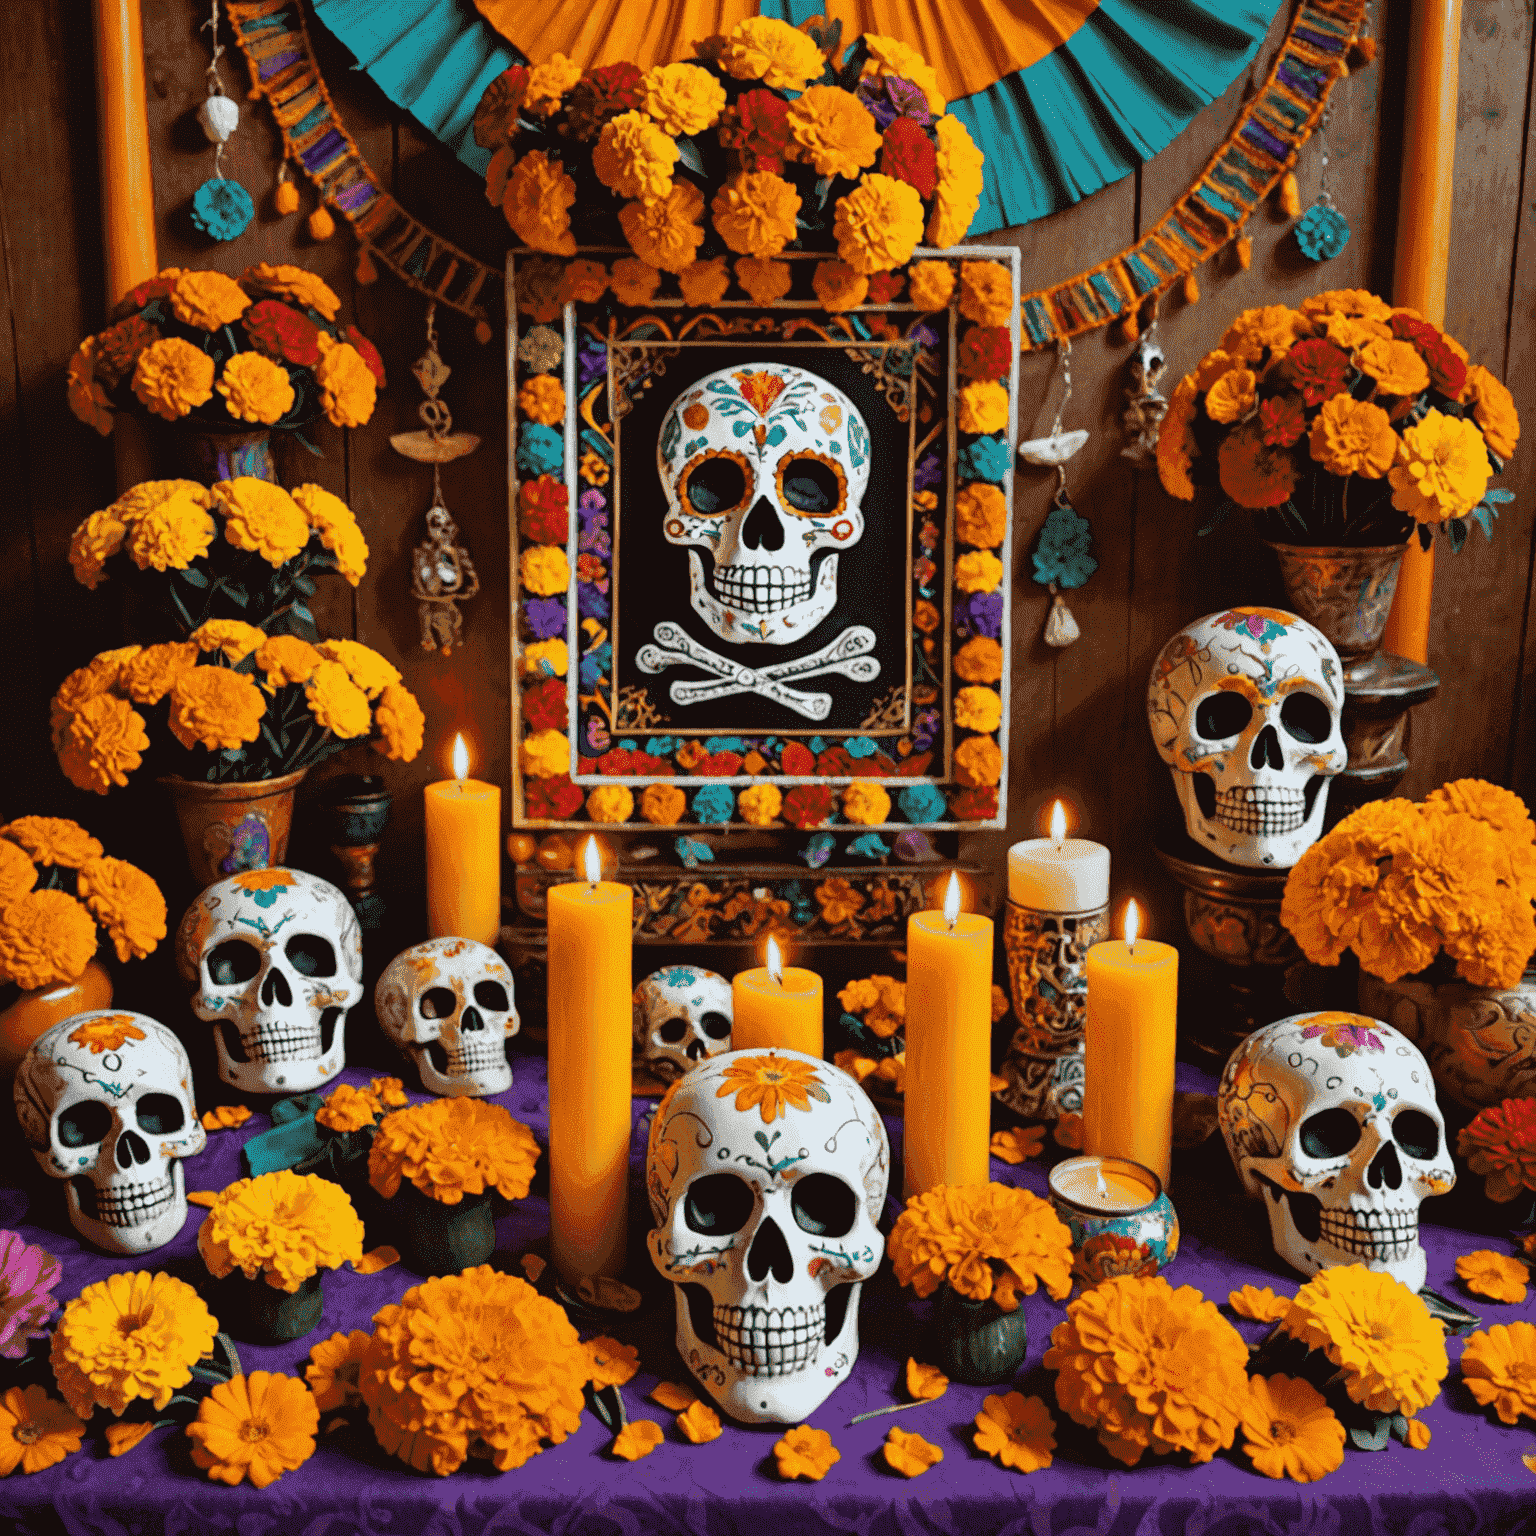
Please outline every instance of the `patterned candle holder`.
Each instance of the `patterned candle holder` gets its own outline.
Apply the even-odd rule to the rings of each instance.
[[[1052,1120],[1066,1113],[1081,1113],[1084,1076],[1083,1044],[1086,1003],[1085,955],[1091,946],[1109,938],[1108,905],[1077,912],[1042,911],[1010,900],[1005,910],[1004,943],[1012,1005],[1017,1024],[1000,1071],[1005,1085],[996,1091],[996,1098],[1024,1118]]]
[[[1155,1172],[1129,1160],[1097,1156],[1079,1156],[1060,1162],[1049,1173],[1050,1201],[1059,1218],[1071,1231],[1074,1277],[1086,1288],[1120,1275],[1152,1276],[1164,1269],[1177,1255],[1180,1225],[1174,1208]]]

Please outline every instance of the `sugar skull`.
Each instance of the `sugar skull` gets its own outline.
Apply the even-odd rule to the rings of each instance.
[[[730,1050],[734,1008],[731,983],[716,973],[691,965],[674,965],[656,971],[642,981],[633,994],[633,1036],[635,1057],[656,1077],[669,1083],[705,1059]]]

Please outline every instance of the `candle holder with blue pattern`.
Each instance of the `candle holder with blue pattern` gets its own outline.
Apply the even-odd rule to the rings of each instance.
[[[1177,1214],[1156,1173],[1130,1160],[1092,1155],[1069,1158],[1053,1168],[1049,1174],[1050,1201],[1058,1216],[1070,1228],[1074,1257],[1073,1276],[1086,1288],[1120,1275],[1151,1276],[1166,1268],[1176,1255],[1180,1236]]]

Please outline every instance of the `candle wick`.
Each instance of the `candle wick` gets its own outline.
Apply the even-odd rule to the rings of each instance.
[[[1095,1170],[1095,1172],[1098,1194],[1102,1197],[1107,1198],[1109,1194],[1109,1189],[1101,1166]]]

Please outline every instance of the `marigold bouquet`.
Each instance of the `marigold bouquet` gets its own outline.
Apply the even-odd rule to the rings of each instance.
[[[146,957],[167,933],[167,905],[152,878],[125,861],[105,856],[103,845],[75,822],[61,818],[26,815],[0,827],[0,978],[27,991],[77,979],[103,942],[110,940],[120,961]]]
[[[1033,1294],[1040,1284],[1058,1301],[1071,1293],[1071,1234],[1047,1202],[1025,1190],[991,1183],[971,1186],[939,1186],[909,1200],[892,1230],[888,1247],[899,1283],[911,1286],[919,1297],[931,1296],[943,1282],[961,1295],[977,1301],[993,1300],[1002,1311],[1016,1310],[1020,1294]]]
[[[424,717],[413,695],[401,685],[399,672],[381,655],[356,641],[332,640],[313,645],[294,635],[271,635],[241,620],[217,619],[202,623],[186,640],[143,647],[134,645],[102,653],[64,679],[51,704],[53,743],[63,772],[77,787],[104,794],[149,760],[154,771],[194,780],[245,782],[269,778],[313,765],[353,742],[368,738],[391,760],[411,761],[422,746]]]
[[[223,1279],[238,1269],[250,1280],[261,1274],[269,1287],[292,1293],[323,1267],[334,1269],[347,1262],[358,1263],[363,1255],[364,1228],[345,1192],[337,1184],[313,1174],[301,1175],[285,1169],[231,1183],[219,1194],[200,1227],[197,1240],[199,1252],[212,1276]]]
[[[172,422],[185,421],[208,431],[298,430],[322,414],[337,427],[357,427],[369,421],[386,375],[378,352],[355,326],[337,324],[340,300],[317,276],[295,266],[258,263],[234,278],[218,272],[168,268],[133,289],[114,310],[110,327],[82,341],[67,369],[68,400],[75,415],[104,435],[111,432],[116,411],[126,409]]]
[[[442,1098],[392,1112],[380,1121],[369,1156],[369,1177],[372,1187],[387,1199],[395,1196],[404,1180],[428,1197],[444,1204],[459,1204],[466,1195],[479,1195],[493,1188],[508,1200],[524,1198],[529,1190],[540,1149],[531,1131],[504,1108],[475,1098]]]
[[[1536,948],[1536,829],[1523,802],[1509,790],[1469,778],[1441,786],[1421,804],[1397,798],[1363,805],[1304,853],[1286,880],[1281,919],[1312,963],[1332,966],[1351,949],[1366,972],[1388,982],[1425,969],[1443,955],[1463,980],[1478,986],[1515,987]]]
[[[1489,488],[1490,475],[1501,473],[1519,440],[1519,422],[1510,391],[1451,337],[1412,309],[1395,308],[1363,289],[1319,293],[1294,310],[1278,304],[1244,312],[1174,392],[1157,440],[1160,481],[1170,494],[1189,501],[1200,485],[1218,485],[1227,499],[1201,532],[1209,531],[1236,506],[1258,510],[1267,535],[1280,542],[1326,545],[1381,545],[1405,541],[1416,526],[1426,550],[1434,527],[1441,525],[1455,550],[1465,542],[1470,518],[1488,535],[1499,505],[1512,499],[1511,491]]]
[[[759,303],[785,296],[794,277],[786,264],[772,261],[787,248],[836,251],[807,284],[827,309],[862,303],[871,276],[906,264],[919,241],[946,248],[963,238],[980,203],[983,156],[939,93],[936,72],[915,50],[894,39],[866,34],[842,57],[839,29],[756,16],[696,45],[694,60],[641,69],[626,62],[586,69],[557,54],[538,67],[513,66],[490,84],[475,113],[474,138],[493,153],[486,190],[520,240],[534,250],[568,258],[581,245],[627,244],[636,257],[614,275],[633,303],[647,302],[663,272],[677,274],[689,303],[711,303],[726,292],[725,254],[736,254],[736,278]],[[574,298],[593,276],[580,261],[564,271]],[[598,267],[596,299],[607,278]]]

